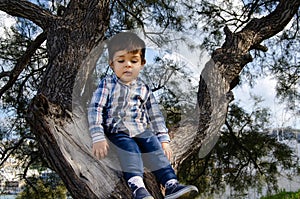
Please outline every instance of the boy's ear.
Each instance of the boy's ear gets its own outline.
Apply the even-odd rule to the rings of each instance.
[[[113,61],[111,60],[109,60],[109,65],[112,69],[113,65]]]
[[[146,64],[146,60],[144,58],[141,62],[141,65],[145,66],[144,65]]]

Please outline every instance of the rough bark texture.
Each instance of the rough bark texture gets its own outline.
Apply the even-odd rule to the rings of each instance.
[[[89,135],[85,113],[81,105],[74,99],[80,95],[74,95],[73,88],[78,77],[83,84],[75,87],[80,91],[84,86],[93,62],[89,63],[83,62],[87,56],[100,51],[93,52],[97,44],[102,40],[109,21],[109,1],[85,0],[71,0],[69,6],[61,16],[53,16],[48,12],[24,0],[0,0],[0,9],[14,16],[20,16],[31,20],[42,28],[47,34],[47,47],[49,58],[49,63],[39,92],[32,102],[29,110],[27,119],[38,140],[47,160],[62,178],[74,198],[82,199],[105,198],[131,198],[130,192],[120,177],[122,173],[118,172],[118,162],[112,151],[107,159],[99,161],[93,158],[91,154],[91,141]],[[279,3],[276,10],[271,14],[260,19],[254,19],[240,32],[233,34],[226,28],[226,40],[222,48],[215,50],[210,61],[206,65],[201,75],[199,83],[198,100],[199,107],[195,112],[200,121],[196,124],[184,123],[172,133],[172,147],[174,151],[174,160],[173,164],[175,168],[180,168],[180,163],[186,159],[190,154],[200,150],[199,155],[205,156],[217,140],[220,127],[224,124],[228,105],[232,97],[230,90],[234,86],[233,82],[245,65],[252,59],[248,52],[252,49],[257,48],[262,41],[274,35],[283,29],[297,11],[300,5],[300,0],[287,0]],[[163,197],[152,175],[147,173],[147,185],[156,199]],[[85,67],[81,68],[84,63]]]

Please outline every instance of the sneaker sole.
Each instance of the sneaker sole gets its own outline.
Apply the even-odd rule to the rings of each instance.
[[[178,192],[164,197],[164,199],[175,199],[179,198],[190,199],[194,198],[198,193],[198,191],[197,187],[193,186],[187,186],[187,187],[183,189]]]
[[[145,197],[141,199],[155,199],[151,196],[147,196]]]

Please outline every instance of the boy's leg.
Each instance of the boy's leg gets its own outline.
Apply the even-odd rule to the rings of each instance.
[[[143,171],[144,173],[141,152],[138,146],[134,140],[127,134],[122,132],[111,134],[106,135],[110,142],[110,147],[114,148],[117,154],[124,176],[125,180],[128,181],[131,177],[135,176],[139,176],[143,177]]]
[[[142,152],[145,166],[151,170],[156,177],[159,183],[163,185],[166,189],[165,194],[165,199],[174,199],[184,195],[188,198],[193,198],[198,191],[197,187],[190,185],[182,185],[177,181],[177,177],[175,173],[173,168],[172,168],[168,159],[165,155],[163,150],[161,144],[156,135],[151,132],[146,132],[138,137],[136,139],[138,144]]]
[[[151,195],[147,190],[143,181],[142,177],[138,176],[133,176],[135,177],[131,177],[128,181],[128,184],[132,191],[134,199],[154,199]]]
[[[154,135],[152,131],[147,131],[137,137],[134,138],[140,149],[142,153],[144,165],[156,176],[157,180],[160,184],[165,185],[166,182],[171,179],[177,179],[177,177],[169,161],[165,155],[160,142],[155,134]]]
[[[111,141],[110,145],[114,148],[117,153],[124,176],[124,177],[132,191],[133,195],[135,199],[154,199],[148,192],[145,187],[143,180],[143,174],[144,170],[142,161],[141,152],[138,146],[134,140],[125,133],[118,133],[107,135],[107,138]]]

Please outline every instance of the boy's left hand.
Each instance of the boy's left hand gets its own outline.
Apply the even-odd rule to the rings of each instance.
[[[172,150],[170,146],[169,142],[163,142],[161,143],[162,147],[162,148],[165,154],[169,160],[170,162],[171,160],[172,154]]]

